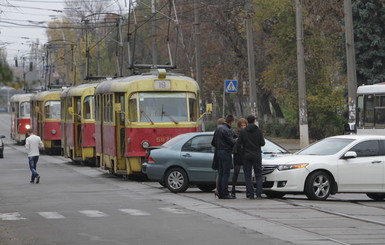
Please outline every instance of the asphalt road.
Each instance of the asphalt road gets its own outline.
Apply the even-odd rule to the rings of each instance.
[[[273,199],[251,200],[245,198],[244,187],[238,187],[237,200],[223,200],[215,199],[213,193],[204,193],[195,188],[190,188],[183,194],[173,194],[155,182],[126,180],[119,177],[109,175],[100,169],[76,165],[59,156],[40,156],[38,170],[42,177],[40,184],[29,184],[30,173],[24,148],[8,141],[4,159],[0,159],[0,245],[86,245],[90,244],[117,245],[140,245],[219,244],[223,245],[246,244],[305,244],[323,245],[336,244],[385,244],[385,202],[372,201],[363,194],[341,194],[330,197],[327,201],[309,201],[302,195],[288,196],[284,199]],[[8,135],[6,114],[0,114],[0,134]]]

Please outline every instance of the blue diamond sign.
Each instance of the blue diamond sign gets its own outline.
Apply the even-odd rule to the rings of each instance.
[[[236,80],[225,80],[225,92],[228,93],[237,93],[238,87],[238,81]]]

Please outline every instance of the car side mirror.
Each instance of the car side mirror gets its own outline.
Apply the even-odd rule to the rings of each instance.
[[[345,153],[343,157],[343,159],[357,158],[355,157],[357,157],[357,153],[354,151],[349,151]]]

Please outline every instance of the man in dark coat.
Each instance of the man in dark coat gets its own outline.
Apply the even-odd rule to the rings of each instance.
[[[216,129],[213,139],[211,144],[216,148],[216,155],[218,159],[219,164],[218,169],[218,197],[221,199],[235,199],[229,194],[228,187],[228,183],[230,175],[230,171],[232,167],[232,152],[236,141],[233,136],[233,131],[231,130],[231,126],[234,122],[234,118],[232,115],[228,115],[225,119],[225,123],[224,123]]]
[[[262,132],[256,124],[256,120],[255,116],[251,115],[247,117],[248,125],[244,128],[240,130],[239,138],[238,138],[236,147],[242,149],[242,154],[244,166],[244,171],[246,187],[246,196],[251,199],[254,199],[254,190],[252,180],[252,169],[254,169],[255,176],[256,180],[256,189],[255,194],[257,198],[261,198],[262,190],[262,162],[261,147],[265,145],[265,141]]]

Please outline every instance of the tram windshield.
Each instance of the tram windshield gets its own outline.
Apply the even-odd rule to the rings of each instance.
[[[139,109],[140,121],[143,122],[172,122],[177,123],[183,121],[192,121],[196,120],[195,114],[197,105],[196,102],[196,98],[193,93],[179,92],[142,92],[137,95],[139,96],[133,95],[131,98],[130,103],[133,105],[134,109],[138,103]],[[136,118],[131,118],[132,121],[136,121]],[[137,98],[139,100],[137,104],[136,100]]]
[[[60,119],[60,101],[47,101],[44,106],[44,110],[46,119]]]
[[[22,102],[20,105],[20,117],[23,118],[29,118],[30,116],[30,102]]]

